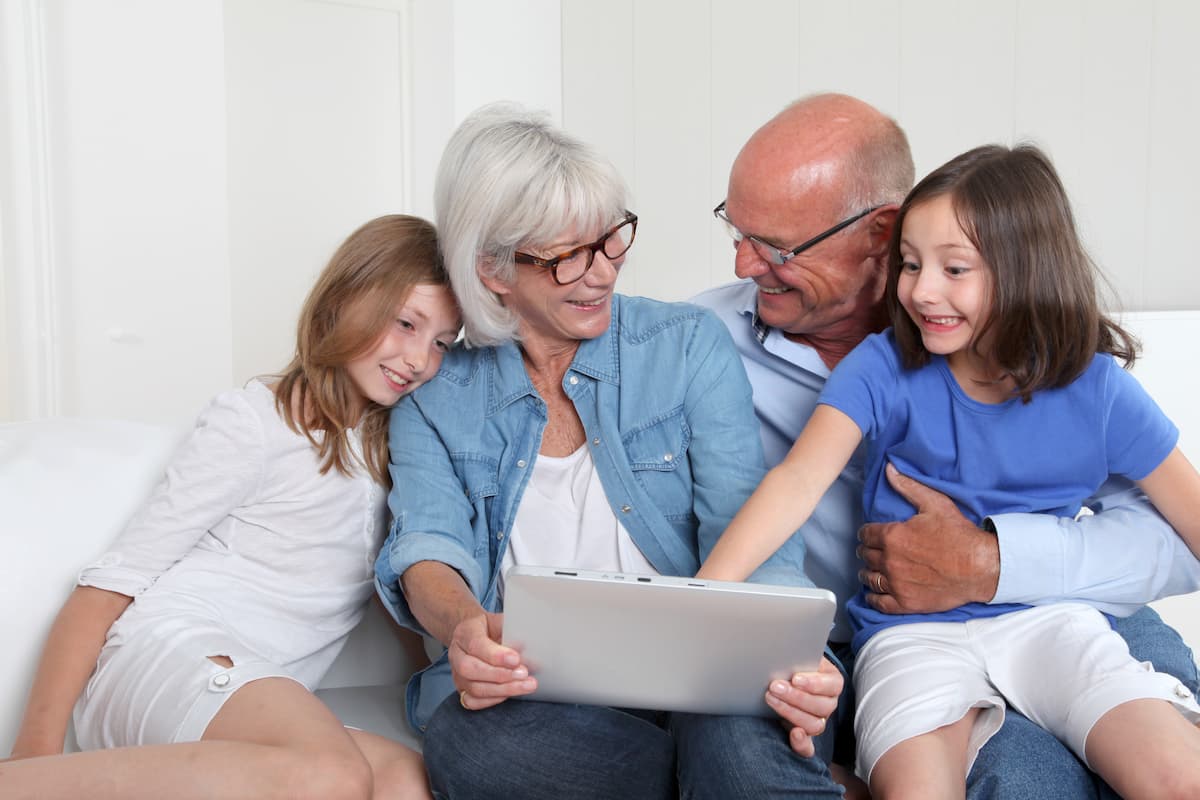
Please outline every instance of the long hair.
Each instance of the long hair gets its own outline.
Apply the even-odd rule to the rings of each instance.
[[[515,276],[514,252],[519,248],[546,244],[573,227],[581,231],[616,224],[625,209],[626,186],[613,165],[589,146],[552,124],[547,115],[510,103],[492,103],[470,114],[453,133],[441,158],[435,184],[435,206],[443,255],[463,314],[465,343],[470,346],[498,345],[517,338],[518,319],[480,279],[480,271],[508,282]]]
[[[348,431],[357,425],[360,431],[364,465],[373,479],[383,486],[389,486],[387,429],[389,408],[367,401],[360,418],[353,418],[363,399],[345,369],[347,363],[371,349],[394,317],[395,310],[416,284],[450,285],[440,260],[434,226],[422,219],[405,215],[388,215],[371,220],[352,233],[337,249],[304,302],[298,322],[296,352],[274,387],[276,409],[290,429],[307,437],[319,454],[322,475],[332,469],[349,475],[354,463]]]
[[[1098,271],[1080,241],[1064,187],[1047,156],[1035,146],[1026,144],[1011,149],[997,145],[981,146],[960,155],[929,174],[912,189],[899,209],[890,245],[886,301],[904,366],[914,368],[930,361],[918,329],[898,301],[897,287],[901,264],[900,243],[904,219],[911,208],[938,196],[949,195],[960,227],[979,253],[993,277],[989,315],[970,345],[976,354],[987,358],[1014,380],[1016,393],[1027,403],[1035,390],[1066,386],[1082,374],[1097,352],[1113,354],[1128,367],[1136,360],[1138,340],[1101,311],[1097,294]],[[991,352],[980,352],[980,341],[987,341]]]

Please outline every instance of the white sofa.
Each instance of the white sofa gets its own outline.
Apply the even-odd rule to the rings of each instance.
[[[52,619],[71,588],[78,567],[103,550],[156,481],[182,431],[131,422],[59,419],[0,426],[0,565],[9,572],[0,585],[0,598],[8,656],[0,660],[0,756],[8,754],[41,646]],[[387,616],[374,605],[317,691],[346,722],[419,746],[402,712],[404,682],[425,656],[414,636],[397,637]],[[1182,447],[1195,463],[1200,463],[1200,409],[1195,398],[1200,387],[1191,350],[1200,339],[1200,312],[1158,312],[1128,315],[1126,321],[1143,339],[1146,354],[1134,371],[1183,431]],[[1161,601],[1156,606],[1194,648],[1200,645],[1200,593]]]
[[[0,584],[0,597],[8,654],[0,663],[0,758],[10,751],[43,640],[57,611],[72,587],[79,567],[103,551],[158,480],[174,448],[186,431],[125,421],[58,419],[0,425],[0,563],[9,573]],[[405,721],[403,698],[405,681],[425,658],[419,639],[409,632],[394,633],[392,620],[374,603],[317,691],[347,724],[378,732],[419,748],[419,741]]]

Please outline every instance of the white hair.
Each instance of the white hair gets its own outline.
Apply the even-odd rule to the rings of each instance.
[[[626,187],[614,166],[589,146],[552,125],[547,115],[508,102],[484,106],[467,117],[452,135],[439,164],[435,189],[436,222],[443,258],[463,314],[465,340],[468,346],[497,345],[516,338],[518,319],[480,279],[481,272],[507,283],[515,278],[514,251],[550,243],[572,228],[578,231],[597,230],[616,221],[625,210]]]

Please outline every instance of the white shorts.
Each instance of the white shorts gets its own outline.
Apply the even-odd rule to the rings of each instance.
[[[241,687],[254,680],[270,677],[292,678],[286,670],[261,658],[207,619],[191,617],[160,618],[131,632],[116,625],[98,659],[97,667],[74,709],[76,739],[82,750],[151,744],[198,741],[223,704]],[[235,666],[228,669],[212,661],[209,656],[227,656]]]
[[[897,625],[873,635],[855,659],[857,772],[866,781],[879,758],[898,743],[960,720],[970,708],[982,708],[969,737],[967,772],[984,744],[1003,724],[1006,703],[1060,739],[1085,763],[1085,743],[1091,728],[1106,712],[1129,700],[1153,698],[1171,702],[1192,722],[1200,721],[1200,709],[1190,691],[1178,680],[1130,657],[1127,645],[1097,610],[1080,604],[1055,604],[962,623],[946,622]]]

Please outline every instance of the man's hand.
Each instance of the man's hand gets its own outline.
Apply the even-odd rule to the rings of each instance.
[[[865,564],[858,577],[869,590],[865,598],[872,607],[884,613],[927,613],[947,610],[969,602],[988,602],[994,597],[999,577],[1000,563],[998,537],[978,528],[965,518],[948,497],[900,473],[889,463],[885,472],[892,487],[918,510],[907,522],[869,523],[860,528],[858,554]]]
[[[843,678],[840,672],[827,658],[823,658],[818,671],[814,673],[796,673],[789,682],[777,680],[771,682],[766,697],[767,704],[779,714],[785,726],[789,728],[789,742],[794,752],[803,757],[811,757],[815,751],[812,739],[824,731],[829,717],[836,710],[837,702],[843,687]]]

